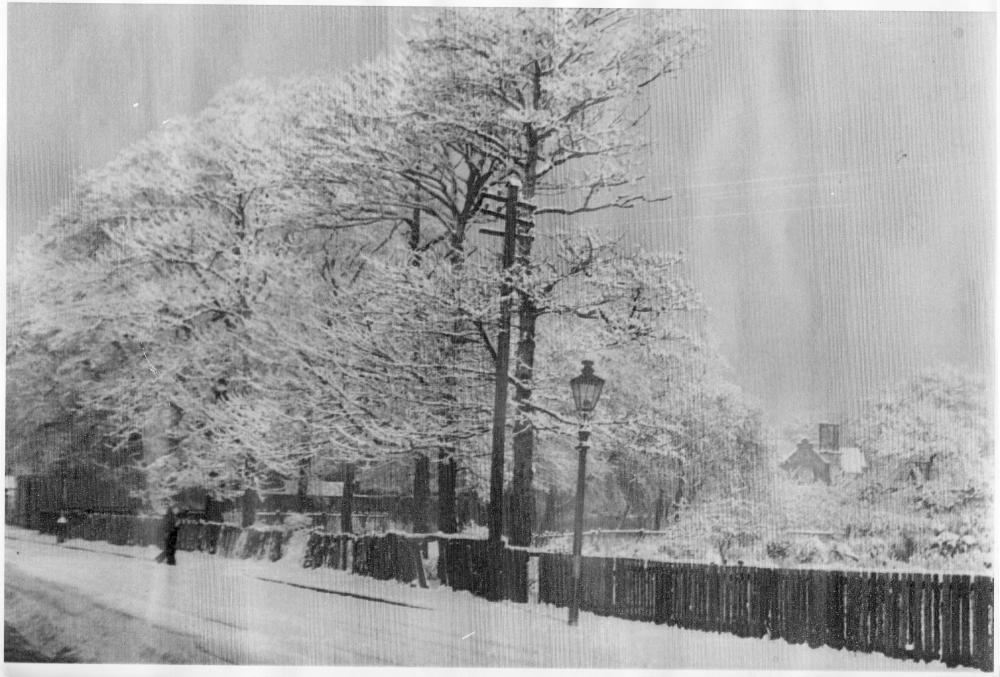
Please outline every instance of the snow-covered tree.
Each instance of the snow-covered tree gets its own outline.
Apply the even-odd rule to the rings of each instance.
[[[197,118],[181,121],[126,150],[117,159],[81,180],[73,199],[46,232],[44,245],[22,255],[25,277],[17,329],[23,340],[42,341],[41,352],[61,356],[61,369],[90,369],[90,378],[73,377],[82,393],[74,408],[101,413],[108,437],[121,443],[140,434],[146,446],[150,485],[160,496],[191,484],[220,493],[235,492],[248,466],[263,470],[286,463],[284,456],[263,457],[248,450],[248,439],[238,449],[226,445],[225,424],[232,411],[229,401],[252,384],[258,367],[248,350],[247,319],[253,315],[271,271],[297,264],[295,235],[316,216],[296,186],[282,181],[288,170],[274,150],[285,130],[269,101],[269,89],[250,82],[227,91]]]
[[[991,399],[985,378],[950,367],[943,367],[920,375],[891,389],[870,403],[864,415],[853,426],[862,449],[870,455],[873,467],[860,490],[863,500],[875,504],[891,501],[905,511],[918,511],[930,520],[929,529],[948,536],[945,541],[958,539],[963,534],[976,540],[977,548],[989,550],[994,468]]]
[[[649,197],[639,185],[636,151],[646,143],[639,125],[645,114],[642,89],[678,68],[694,47],[693,33],[668,12],[592,9],[542,9],[520,8],[485,10],[442,9],[421,37],[409,43],[427,65],[419,107],[425,117],[517,175],[522,182],[524,199],[537,202],[536,218],[552,215],[571,216],[613,207],[629,207]],[[529,413],[533,387],[537,325],[540,311],[526,284],[519,296],[514,399],[517,404],[512,442],[514,453],[512,543],[528,544],[532,528],[532,481],[535,434]],[[517,256],[528,271],[533,263],[532,238],[520,238]]]

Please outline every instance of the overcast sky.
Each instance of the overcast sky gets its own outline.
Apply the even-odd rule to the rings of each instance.
[[[738,382],[776,418],[797,415],[815,420],[851,414],[881,386],[941,362],[992,373],[996,59],[994,16],[986,13],[763,11],[696,11],[691,20],[705,29],[706,49],[681,75],[657,85],[653,95],[648,163],[651,186],[674,197],[669,202],[608,218],[632,237],[653,247],[685,250],[696,281],[711,310],[711,325]],[[399,36],[413,8],[8,4],[8,250],[69,192],[74,175],[112,159],[115,153],[174,116],[197,112],[219,88],[245,77],[331,70],[374,56]]]

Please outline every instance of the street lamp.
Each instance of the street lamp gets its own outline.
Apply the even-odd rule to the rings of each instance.
[[[604,380],[594,374],[592,361],[584,360],[581,374],[569,381],[577,413],[581,421],[578,434],[579,443],[577,448],[579,455],[574,527],[571,596],[568,621],[570,625],[576,625],[578,621],[580,597],[582,592],[581,585],[581,569],[582,535],[586,473],[586,457],[589,444],[590,431],[587,424],[600,397]]]

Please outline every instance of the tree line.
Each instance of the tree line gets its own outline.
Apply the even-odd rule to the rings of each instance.
[[[78,180],[73,194],[18,251],[9,278],[7,449],[56,422],[87,429],[92,444],[65,448],[57,463],[107,465],[122,452],[145,473],[150,504],[195,486],[221,499],[257,491],[271,478],[329,474],[337,465],[396,459],[414,465],[415,524],[425,524],[430,464],[437,464],[440,530],[455,531],[455,490],[486,478],[501,284],[507,282],[514,311],[510,407],[510,542],[527,545],[536,526],[535,493],[570,485],[574,420],[565,386],[583,358],[596,359],[611,378],[595,430],[597,495],[624,507],[655,502],[677,508],[720,494],[739,496],[759,490],[766,474],[758,414],[727,381],[724,366],[705,338],[703,309],[679,255],[645,252],[607,228],[587,227],[585,217],[670,198],[648,187],[641,173],[648,91],[690,63],[700,47],[698,33],[677,12],[619,9],[439,9],[391,54],[353,69],[267,82],[245,81],[223,90],[199,114],[175,120]],[[488,202],[514,180],[533,209],[524,216],[513,268],[499,269],[495,244],[478,232],[494,223]]]

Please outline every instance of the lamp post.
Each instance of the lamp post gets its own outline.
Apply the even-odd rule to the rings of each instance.
[[[593,373],[593,361],[584,360],[581,374],[569,381],[576,410],[581,422],[578,434],[579,442],[577,449],[579,454],[574,527],[571,596],[568,621],[570,625],[576,625],[578,621],[580,599],[582,595],[581,582],[582,534],[586,472],[586,457],[589,446],[590,431],[587,422],[590,418],[599,399],[605,381]]]

